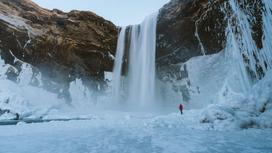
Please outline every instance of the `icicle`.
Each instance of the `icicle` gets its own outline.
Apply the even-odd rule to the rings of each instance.
[[[272,37],[272,1],[270,0],[264,0],[264,7],[265,9],[263,13],[263,33],[264,31],[263,44],[264,44],[263,49],[261,52],[262,56],[265,60],[266,66],[267,66],[267,70],[272,69],[272,41],[271,43]]]

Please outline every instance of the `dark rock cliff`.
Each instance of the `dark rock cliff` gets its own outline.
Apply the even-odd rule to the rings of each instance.
[[[13,60],[17,58],[32,65],[38,69],[42,74],[44,81],[45,88],[53,89],[52,84],[56,87],[56,82],[60,86],[53,90],[66,89],[70,82],[76,78],[81,78],[84,80],[96,80],[95,82],[89,81],[90,85],[96,88],[99,82],[104,80],[104,71],[110,71],[113,66],[113,60],[110,55],[115,53],[118,33],[117,27],[112,23],[102,18],[91,12],[81,11],[73,11],[66,13],[59,10],[50,10],[44,9],[29,0],[0,0],[0,53],[5,62],[16,67],[20,72],[20,62]]]
[[[48,10],[40,7],[29,0],[0,0],[0,53],[5,62],[16,67],[20,72],[20,64],[15,57],[36,67],[42,73],[45,87],[51,90],[59,91],[61,89],[68,89],[69,82],[77,78],[82,78],[86,83],[95,88],[100,88],[104,81],[104,71],[112,71],[113,65],[113,60],[111,55],[115,54],[118,32],[118,28],[110,22],[90,12],[78,11],[73,11],[66,13],[59,10]],[[159,73],[164,72],[174,75],[181,73],[186,78],[186,72],[180,72],[179,63],[183,63],[196,56],[200,56],[204,54],[212,54],[217,53],[223,50],[226,44],[226,29],[231,13],[228,4],[229,0],[172,0],[161,9],[158,17],[157,34],[157,65]],[[252,30],[252,36],[256,43],[258,48],[262,48],[262,14],[262,2],[253,0],[239,0],[240,7],[247,15],[252,16],[251,26]],[[9,73],[9,75],[16,78],[16,74]],[[60,85],[56,87],[56,82]]]
[[[187,80],[187,86],[190,86],[190,81],[188,81],[188,76],[185,66],[185,70],[181,70],[181,64],[186,62],[193,57],[212,54],[221,52],[225,48],[227,40],[226,31],[229,22],[236,33],[236,38],[239,42],[239,30],[243,30],[237,27],[237,16],[233,15],[233,11],[230,7],[230,0],[172,0],[162,8],[159,13],[157,29],[157,65],[159,78],[166,82],[168,79],[164,80],[163,78],[171,77],[180,80]],[[251,34],[259,51],[263,46],[263,28],[262,13],[263,5],[261,0],[235,0],[239,5],[240,9],[249,17],[248,19],[250,23]],[[189,92],[187,87],[180,87],[184,98],[189,99]],[[257,72],[259,76],[253,76],[253,78],[262,77],[263,75],[263,69],[257,65],[256,66]],[[247,55],[243,57],[245,62],[250,59],[246,59]],[[240,46],[243,51],[243,45],[241,42]],[[255,56],[256,60],[258,63],[258,59]],[[252,71],[248,69],[249,73]]]
[[[192,57],[217,53],[224,49],[226,42],[226,28],[228,24],[228,18],[232,13],[229,7],[228,0],[213,0],[215,1],[207,0],[172,0],[161,9],[158,17],[157,34],[157,63],[159,67],[167,66],[188,61]],[[256,41],[257,47],[262,48],[262,36],[263,38],[262,29],[262,2],[253,0],[240,0],[239,2],[241,9],[248,15],[253,17],[251,23],[253,39]]]

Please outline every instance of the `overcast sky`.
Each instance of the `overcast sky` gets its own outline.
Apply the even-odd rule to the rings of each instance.
[[[80,10],[88,10],[93,12],[116,24],[116,25],[123,26],[131,24],[136,24],[141,22],[144,18],[146,16],[156,11],[169,1],[170,0],[32,0],[41,6],[45,8],[51,9],[56,8],[67,12],[68,11],[75,9]]]

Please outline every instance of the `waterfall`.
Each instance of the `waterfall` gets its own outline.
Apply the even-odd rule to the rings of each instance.
[[[129,58],[129,74],[128,78],[129,82],[128,84],[129,88],[129,101],[135,103],[140,103],[140,105],[144,105],[154,102],[155,92],[155,66],[156,44],[156,32],[157,14],[153,14],[147,17],[139,26],[137,25],[132,26],[131,31],[131,46],[129,50],[130,55]]]
[[[121,94],[121,83],[122,71],[123,59],[125,47],[126,27],[122,27],[118,38],[117,48],[116,52],[116,56],[114,65],[113,76],[113,89],[114,101],[117,102],[120,100]]]
[[[155,101],[155,66],[156,44],[156,32],[157,16],[157,12],[147,17],[141,24],[132,26],[126,28],[122,28],[119,37],[118,42],[117,53],[115,61],[114,72],[114,81],[113,88],[114,98],[120,100],[121,94],[123,90],[127,89],[126,94],[127,95],[126,100],[129,103],[137,105],[144,106],[148,105]],[[126,87],[121,87],[121,83],[122,78],[121,72],[124,55],[125,45],[125,34],[124,29],[130,29],[128,41],[129,40],[130,44],[128,48],[128,73],[126,77]]]

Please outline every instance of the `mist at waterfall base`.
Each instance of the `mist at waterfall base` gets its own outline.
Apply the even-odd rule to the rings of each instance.
[[[64,99],[58,98],[57,94],[52,93],[42,89],[42,80],[39,86],[33,86],[29,84],[33,81],[33,70],[31,65],[23,63],[21,71],[16,83],[7,79],[6,72],[12,69],[17,70],[0,59],[0,106],[1,110],[10,110],[11,113],[6,112],[0,115],[0,120],[14,119],[17,112],[21,118],[44,119],[85,117],[90,119],[97,113],[114,115],[118,116],[124,112],[129,115],[123,115],[128,119],[135,117],[134,113],[141,112],[147,114],[156,112],[156,115],[151,117],[152,124],[160,126],[183,127],[187,127],[199,129],[212,129],[221,130],[230,129],[249,128],[253,127],[262,128],[272,127],[272,123],[271,119],[272,113],[272,70],[272,46],[271,39],[272,19],[271,10],[272,6],[270,1],[265,2],[265,9],[263,13],[264,22],[263,26],[264,36],[263,38],[264,46],[260,51],[256,46],[252,38],[248,18],[239,8],[234,0],[230,0],[230,6],[234,16],[238,22],[235,22],[235,27],[241,31],[238,37],[234,31],[233,20],[229,19],[229,25],[226,31],[228,37],[226,46],[224,50],[218,54],[195,57],[184,63],[179,63],[180,71],[187,71],[188,77],[180,80],[177,76],[166,76],[161,80],[156,79],[155,62],[155,40],[156,14],[149,16],[142,24],[133,26],[125,27],[120,30],[114,70],[111,81],[107,90],[98,94],[86,88],[80,79],[74,81],[70,83],[71,104],[68,104]],[[176,88],[187,86],[190,96],[190,100],[185,103],[185,114],[181,117],[178,111],[177,105],[184,100],[183,93]],[[260,78],[255,65],[259,65],[265,73],[265,76],[259,80],[251,77],[247,71],[250,70],[255,78]],[[125,37],[126,33],[130,33],[130,41],[129,51],[125,52]],[[124,75],[122,72],[124,68],[122,66],[124,62],[128,62],[128,70]],[[246,55],[250,62],[245,64],[242,55]],[[36,80],[41,80],[41,74],[36,74]],[[258,61],[253,57],[257,55]],[[178,122],[182,119],[182,123]]]
[[[146,18],[140,25],[136,25],[122,28],[121,29],[118,41],[117,52],[117,56],[116,56],[113,74],[113,95],[115,104],[121,103],[127,106],[131,109],[135,109],[140,106],[142,111],[145,107],[148,111],[149,110],[160,104],[157,98],[156,100],[155,73],[156,39],[156,34],[157,14],[159,13],[154,13]],[[122,72],[125,59],[128,61],[128,71],[124,77]],[[127,35],[126,34],[126,30],[129,31],[128,35],[130,36],[128,40],[130,45],[127,47],[126,42]],[[126,46],[129,50],[126,52]],[[127,52],[127,58],[124,57]]]

